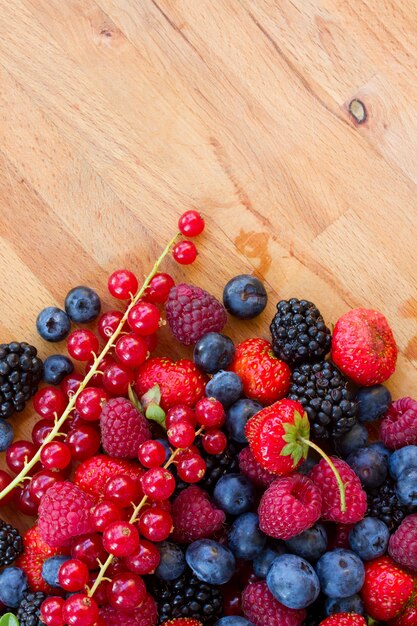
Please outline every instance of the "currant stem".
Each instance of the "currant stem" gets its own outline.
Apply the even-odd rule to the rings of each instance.
[[[341,511],[342,513],[346,512],[346,491],[345,486],[338,471],[329,456],[318,446],[314,443],[309,440],[299,436],[299,441],[304,444],[312,448],[322,456],[322,457],[328,464],[334,474],[339,488],[341,504]]]
[[[26,464],[18,475],[0,493],[0,501],[11,491],[22,482],[31,470],[40,460],[42,450],[45,445],[55,439],[74,407],[78,396],[88,384],[92,377],[97,373],[99,365],[103,358],[113,346],[115,339],[119,336],[131,310],[143,295],[153,277],[157,272],[161,263],[169,253],[172,246],[180,233],[177,232],[174,237],[170,240],[153,266],[151,271],[146,278],[142,286],[128,306],[119,324],[99,355],[95,355],[94,362],[91,368],[84,378],[76,392],[71,397],[61,417],[55,422],[54,427],[50,433],[46,438],[32,459]]]

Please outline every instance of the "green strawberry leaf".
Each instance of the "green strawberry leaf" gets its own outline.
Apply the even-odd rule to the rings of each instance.
[[[3,615],[0,620],[0,626],[19,626],[19,622],[14,614],[10,613],[6,613],[8,614]]]
[[[141,412],[143,411],[143,408],[139,400],[139,399],[131,385],[129,383],[128,391],[128,395],[129,399],[138,411]]]
[[[147,419],[156,422],[165,428],[166,428],[165,419],[166,415],[162,408],[156,403],[152,403],[147,406],[145,414]]]
[[[145,409],[151,404],[159,405],[161,401],[161,393],[160,388],[158,384],[156,384],[145,393],[141,398],[141,404]]]

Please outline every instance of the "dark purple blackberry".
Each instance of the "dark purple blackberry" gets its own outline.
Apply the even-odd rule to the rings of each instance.
[[[0,567],[10,565],[14,560],[18,558],[23,551],[22,539],[18,530],[11,525],[0,519]]]
[[[366,515],[370,517],[375,517],[384,522],[392,534],[398,528],[405,516],[416,511],[412,508],[403,506],[400,504],[396,494],[395,483],[391,478],[387,478],[385,482],[379,487],[369,492],[367,496],[368,509]]]
[[[313,438],[328,438],[341,435],[349,431],[356,423],[357,405],[353,395],[347,388],[347,380],[331,362],[325,362],[310,364],[304,364],[293,370],[292,381],[288,397],[301,403],[307,413],[311,426],[311,433]]]
[[[201,446],[201,453],[206,463],[207,467],[204,478],[197,484],[202,488],[211,493],[220,478],[226,474],[239,472],[238,461],[238,454],[243,446],[230,442],[223,453],[216,455],[207,454]]]
[[[43,626],[44,623],[40,620],[40,608],[46,597],[45,593],[39,592],[34,593],[29,591],[24,594],[22,602],[20,604],[16,615],[19,621],[20,626]]]
[[[37,390],[38,384],[42,375],[42,361],[37,355],[37,349],[25,342],[11,342],[10,344],[0,344],[0,418],[10,418],[14,412],[19,412],[23,410],[26,402]]]
[[[293,298],[287,301],[283,300],[276,305],[277,311],[271,323],[270,327],[274,352],[278,358],[293,366],[301,363],[319,361],[330,351],[331,341],[331,331],[326,325],[320,312],[312,302]]]

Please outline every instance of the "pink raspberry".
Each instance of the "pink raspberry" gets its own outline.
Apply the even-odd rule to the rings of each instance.
[[[221,510],[215,508],[211,502],[207,493],[198,486],[193,485],[181,492],[173,502],[172,511],[174,530],[172,535],[172,539],[180,543],[190,543],[199,539],[211,537],[216,532],[220,530],[225,520],[225,513]]]
[[[196,343],[202,336],[208,332],[220,332],[226,324],[227,316],[224,306],[212,295],[200,288],[189,284],[181,283],[171,289],[169,295],[166,305],[166,317],[173,334],[180,342],[186,345],[190,345]]]
[[[148,593],[140,607],[132,611],[117,610],[109,606],[106,606],[100,609],[100,617],[103,619],[106,626],[156,626],[158,619],[157,605],[153,597]]]
[[[101,436],[103,448],[111,457],[132,459],[137,457],[138,449],[139,445],[152,437],[147,420],[128,399],[121,397],[110,399],[103,408],[100,419]]]
[[[239,455],[239,468],[242,474],[246,475],[256,486],[263,487],[267,487],[278,477],[274,474],[273,474],[261,466],[255,458],[249,446],[241,451]]]
[[[392,403],[387,412],[380,425],[380,435],[381,439],[386,446],[391,449],[397,449],[409,445],[417,445],[417,401],[409,397],[404,397]]]
[[[71,538],[92,532],[94,528],[91,519],[91,510],[95,503],[95,499],[70,482],[56,482],[52,487],[50,487],[41,500],[38,513],[38,529],[43,540],[51,547],[59,547],[68,545]]]
[[[367,499],[366,494],[362,487],[358,477],[346,462],[339,458],[335,457],[330,457],[339,473],[345,486],[346,496],[346,512],[341,511],[340,493],[334,473],[326,461],[323,459],[311,469],[309,476],[313,481],[321,490],[323,499],[322,516],[325,520],[346,524],[353,524],[363,519],[367,508]]]
[[[390,537],[388,551],[391,557],[399,564],[413,571],[417,571],[417,514],[413,514],[405,517],[404,519],[394,534]]]
[[[256,626],[300,626],[307,615],[304,609],[298,610],[287,608],[277,601],[269,590],[265,581],[260,581],[248,585],[244,590],[242,594],[242,606],[245,616]]]
[[[264,492],[258,510],[260,529],[266,534],[275,538],[284,539],[289,539],[309,528],[320,518],[322,506],[322,496],[319,488],[306,476],[298,474],[278,479]]]

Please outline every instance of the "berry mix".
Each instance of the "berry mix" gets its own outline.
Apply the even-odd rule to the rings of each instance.
[[[376,310],[354,309],[339,318],[332,333],[315,304],[294,298],[278,302],[268,338],[251,337],[237,345],[222,333],[228,314],[238,323],[263,313],[268,295],[262,282],[249,274],[232,278],[223,289],[223,304],[201,287],[176,282],[158,269],[169,252],[179,264],[193,263],[198,249],[190,239],[204,231],[204,219],[194,210],[179,217],[179,233],[166,247],[141,288],[133,272],[121,268],[109,276],[108,290],[123,306],[102,313],[100,297],[90,287],[77,286],[67,294],[64,311],[52,305],[38,314],[37,331],[48,342],[66,341],[67,354],[53,354],[42,363],[35,348],[22,341],[0,345],[0,450],[4,451],[9,472],[0,470],[0,505],[9,504],[37,521],[24,534],[0,520],[0,611],[21,626],[308,626],[417,625],[417,402],[409,397],[393,400],[384,383],[396,369],[397,348],[386,318]],[[174,361],[167,356],[153,356],[163,315],[175,340],[192,347],[192,358]],[[38,417],[30,441],[13,441],[13,416],[31,399]]]

